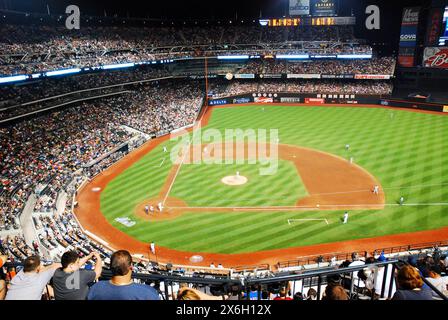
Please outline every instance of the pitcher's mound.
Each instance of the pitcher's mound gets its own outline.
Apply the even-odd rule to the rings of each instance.
[[[221,182],[227,185],[235,186],[238,185],[242,185],[246,183],[247,183],[248,179],[246,177],[239,175],[235,175],[233,176],[227,176],[221,179]]]

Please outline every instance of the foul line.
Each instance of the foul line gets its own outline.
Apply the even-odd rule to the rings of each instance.
[[[300,221],[325,221],[326,224],[329,225],[329,223],[327,219],[290,219],[286,220],[288,221],[288,226],[289,224],[290,226],[291,222]]]
[[[189,154],[190,153],[185,151],[190,149],[189,148],[191,143],[191,139],[190,138],[188,144],[184,149],[184,154],[182,158],[182,160],[177,169],[175,175],[172,180],[165,196],[162,202],[162,205],[165,205],[166,199],[167,199],[172,187],[173,186],[177,176],[183,163],[185,159],[187,154]]]
[[[401,207],[410,206],[448,206],[448,203],[441,202],[443,203],[406,203],[402,204],[396,203],[374,204],[320,204],[319,207],[317,205],[297,206],[271,206],[249,207],[239,206],[241,207],[228,207],[224,206],[218,207],[203,206],[205,207],[196,206],[192,207],[186,206],[168,206],[167,208],[173,209],[196,210],[222,210],[245,211],[283,211],[302,210],[306,209],[313,210],[318,210],[324,208],[332,207],[343,208],[362,208],[377,207],[382,205],[387,206],[403,206]],[[376,210],[378,209],[372,208]]]
[[[387,187],[383,187],[382,190],[392,190],[411,189],[416,188],[433,187],[444,186],[448,185],[448,183],[443,183],[439,184],[421,185],[409,186],[405,186]],[[336,192],[322,193],[317,193],[312,195],[328,195],[345,194],[358,193],[365,192],[369,192],[373,194],[373,193],[372,189],[365,189],[361,190],[343,191]]]

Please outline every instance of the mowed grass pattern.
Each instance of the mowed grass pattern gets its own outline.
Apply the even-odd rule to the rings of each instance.
[[[161,167],[156,167],[167,155],[163,153],[161,145],[132,166],[108,185],[101,195],[101,210],[113,225],[143,242],[155,241],[160,245],[184,251],[226,253],[240,253],[315,244],[439,228],[448,224],[448,197],[448,144],[447,140],[448,117],[404,111],[375,108],[290,107],[286,106],[254,106],[250,107],[234,107],[215,109],[207,127],[221,130],[233,128],[248,129],[279,129],[280,143],[308,147],[348,158],[352,156],[356,162],[378,178],[386,192],[386,203],[393,204],[403,195],[406,204],[419,204],[419,206],[388,206],[383,210],[351,211],[348,225],[341,224],[342,211],[284,212],[267,212],[187,213],[177,219],[150,223],[139,219],[133,215],[134,206],[147,198],[157,195],[166,178],[171,166],[167,159]],[[212,202],[230,206],[246,197],[249,204],[261,205],[270,201],[264,197],[269,191],[263,187],[252,189],[251,193],[232,191],[228,202],[222,199],[222,191],[204,179],[212,177],[216,180],[228,173],[224,168],[203,166],[192,169],[183,166],[172,190],[177,195],[187,192],[192,185],[189,177],[196,177],[194,191],[189,194],[191,205]],[[287,179],[287,172],[281,178],[286,186],[275,195],[276,188],[272,188],[274,200],[285,194],[284,201],[289,203],[291,194],[303,192],[300,181],[295,176]],[[118,217],[129,217],[138,222],[129,229],[113,220]],[[310,218],[327,219],[330,225],[317,221],[300,221],[288,226],[287,219],[306,219]],[[345,151],[344,144],[350,144],[350,151]],[[175,142],[166,142],[170,150]],[[256,169],[246,166],[239,171]],[[236,171],[236,167],[229,167],[229,172]]]
[[[260,175],[261,168],[266,166],[259,163],[255,164],[248,164],[246,159],[246,164],[190,164],[182,166],[173,186],[170,195],[183,200],[190,206],[197,207],[236,207],[259,206],[294,206],[298,199],[307,196],[308,192],[302,182],[299,174],[296,168],[292,162],[283,160],[278,160],[278,167],[274,175]],[[237,171],[248,180],[246,184],[238,186],[230,186],[222,183],[221,179],[226,176],[231,176],[235,175]],[[211,190],[204,194],[203,190]]]

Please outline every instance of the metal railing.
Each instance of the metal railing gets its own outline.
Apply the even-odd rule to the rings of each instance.
[[[178,272],[169,270],[161,272],[141,273],[133,273],[132,277],[134,281],[152,286],[157,290],[162,300],[170,300],[175,299],[177,289],[183,286],[187,286],[201,290],[215,296],[222,296],[227,295],[236,296],[241,300],[262,300],[262,292],[269,292],[277,295],[283,287],[291,292],[299,292],[303,293],[311,288],[315,289],[316,295],[315,300],[321,300],[324,296],[324,292],[327,285],[341,285],[345,290],[350,300],[380,300],[391,299],[397,289],[395,277],[395,272],[408,263],[398,260],[392,260],[385,262],[379,262],[348,267],[299,272],[294,272],[263,277],[232,279],[228,276],[203,273],[197,273],[190,277]],[[448,300],[448,298],[428,281],[422,277],[424,282],[433,292],[433,300]],[[361,279],[359,272],[367,271],[373,275],[370,282]],[[113,274],[108,270],[104,270],[99,280],[109,280]],[[18,266],[19,264],[6,263],[4,267]],[[255,297],[250,293],[255,289],[257,293]]]

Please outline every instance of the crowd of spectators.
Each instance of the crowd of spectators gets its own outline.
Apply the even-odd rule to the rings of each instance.
[[[393,88],[392,82],[386,81],[367,80],[361,81],[346,81],[329,79],[327,80],[260,80],[259,81],[253,80],[240,81],[236,80],[230,81],[226,84],[221,83],[212,85],[210,89],[213,98],[219,98],[246,94],[261,93],[277,93],[284,92],[291,93],[314,94],[348,94],[371,95],[391,95]]]
[[[148,86],[142,85],[138,90],[108,99],[99,100],[60,110],[41,116],[15,123],[0,129],[0,168],[0,229],[7,229],[17,225],[17,217],[22,211],[27,198],[32,194],[36,194],[37,200],[36,209],[46,211],[54,207],[58,192],[66,188],[74,172],[137,135],[136,131],[125,130],[122,126],[127,126],[146,134],[153,134],[163,131],[169,131],[193,123],[201,106],[201,90],[197,82],[182,83],[178,82],[156,82]]]
[[[190,286],[185,282],[180,282],[175,292],[168,296],[164,296],[159,283],[150,280],[142,281],[135,280],[132,273],[152,269],[140,261],[135,261],[128,251],[124,250],[104,253],[95,247],[87,248],[67,247],[56,262],[44,266],[37,252],[27,251],[28,255],[23,258],[21,270],[2,272],[1,286],[4,291],[0,299],[13,300],[39,300],[44,299],[67,300],[153,300],[169,299],[186,300],[291,300],[299,301],[308,300],[362,300],[366,299],[419,300],[441,300],[440,296],[432,287],[444,295],[448,294],[448,257],[437,248],[425,256],[408,256],[407,260],[399,263],[394,274],[384,254],[371,255],[361,259],[355,252],[351,258],[331,267],[332,273],[326,276],[319,291],[316,285],[311,282],[307,285],[297,285],[292,281],[281,281],[243,286],[235,285],[223,290],[215,286],[194,284]],[[77,286],[67,286],[67,280],[75,274],[79,281]],[[6,255],[1,255],[1,268],[5,263],[15,261]],[[358,271],[346,272],[342,268],[358,267]],[[381,298],[386,291],[390,297]],[[335,273],[339,268],[342,273]],[[189,281],[185,277],[181,281]]]
[[[4,113],[6,108],[28,102],[65,94],[71,92],[96,88],[137,81],[142,81],[150,79],[165,77],[171,75],[165,68],[145,67],[141,67],[130,70],[120,70],[82,74],[59,78],[49,78],[23,83],[19,85],[9,85],[0,87],[0,94],[2,98],[0,102],[0,106]]]
[[[354,41],[352,26],[305,26],[298,28],[269,28],[258,26],[163,27],[151,28],[121,27],[84,27],[76,31],[58,27],[27,25],[4,25],[0,33],[0,75],[27,74],[69,67],[93,67],[109,64],[131,62],[139,62],[205,55],[210,56],[223,51],[237,54],[248,53],[262,53],[251,50],[251,46],[260,50],[259,43],[272,44],[290,42],[306,42],[325,41],[329,43],[308,46],[301,44],[302,51],[320,53],[356,53],[371,52],[371,48],[364,45],[341,44],[341,41]],[[245,46],[239,49],[230,45]],[[264,54],[271,53],[269,48]]]
[[[299,62],[285,62],[258,60],[249,62],[244,68],[240,69],[237,73],[242,74],[328,74],[332,75],[351,74],[388,75],[392,76],[394,74],[395,64],[395,59],[392,57],[382,57],[380,58],[374,58],[366,60],[326,60]]]

